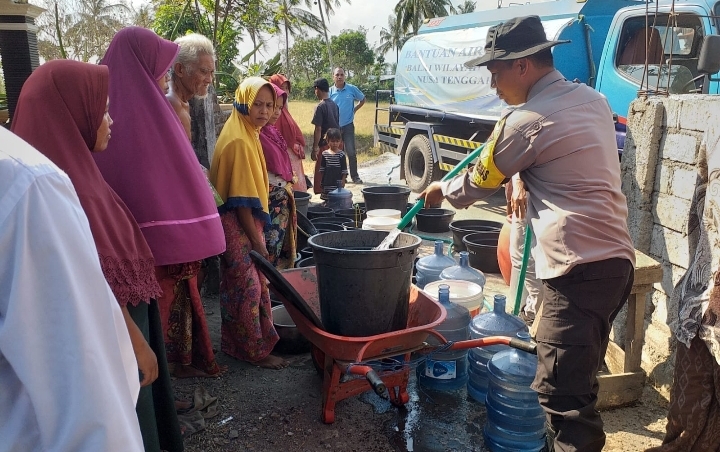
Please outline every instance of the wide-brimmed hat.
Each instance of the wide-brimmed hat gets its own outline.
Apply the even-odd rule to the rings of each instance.
[[[487,35],[484,55],[468,61],[463,65],[469,68],[486,65],[491,61],[498,60],[513,60],[526,57],[553,46],[571,42],[567,40],[548,41],[541,21],[538,16],[526,16],[511,19],[490,28]]]

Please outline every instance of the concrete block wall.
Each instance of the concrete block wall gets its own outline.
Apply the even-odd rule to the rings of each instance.
[[[653,293],[646,299],[645,340],[643,351],[643,367],[653,385],[668,398],[673,376],[675,342],[669,325],[677,320],[677,301],[672,298],[673,289],[686,272],[693,252],[690,248],[691,238],[700,231],[688,222],[698,177],[698,156],[704,145],[704,138],[715,112],[720,111],[720,96],[684,95],[638,99],[631,104],[628,115],[628,132],[621,166],[623,191],[627,198],[629,210],[628,226],[636,248],[662,263],[664,274],[663,281],[655,284]],[[620,315],[614,325],[613,338],[621,344],[624,337],[624,314]]]

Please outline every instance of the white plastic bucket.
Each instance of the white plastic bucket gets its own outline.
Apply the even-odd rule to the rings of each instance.
[[[375,209],[367,211],[367,218],[385,217],[388,218],[397,218],[399,221],[401,218],[401,211],[394,209]]]
[[[400,218],[380,217],[368,217],[363,223],[362,229],[367,230],[371,230],[390,231],[396,228],[400,222]]]
[[[438,292],[440,284],[446,284],[450,286],[450,301],[459,305],[466,307],[470,312],[471,318],[479,314],[482,308],[483,300],[483,287],[475,283],[461,280],[439,280],[427,284],[422,290],[426,292],[432,299],[438,300]]]

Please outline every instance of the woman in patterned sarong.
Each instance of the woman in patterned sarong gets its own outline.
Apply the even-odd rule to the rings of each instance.
[[[701,168],[689,221],[690,236],[695,238],[689,249],[696,251],[687,272],[672,292],[670,305],[676,303],[679,309],[678,319],[671,324],[677,343],[674,377],[666,428],[666,434],[661,446],[649,449],[648,452],[700,452],[720,450],[720,256],[717,249],[720,244],[720,231],[718,227],[720,216],[720,130],[708,134],[706,154],[698,166]],[[699,233],[694,233],[694,228],[699,228]]]
[[[259,137],[266,163],[269,181],[269,204],[270,222],[265,233],[266,242],[270,262],[279,270],[293,268],[296,256],[297,224],[297,215],[293,193],[293,181],[297,178],[294,174],[287,151],[287,143],[275,125],[281,113],[286,107],[287,93],[273,85],[277,98],[277,102],[275,110],[267,124],[261,129]]]
[[[269,292],[265,280],[256,267],[248,253],[253,250],[269,259],[264,233],[270,225],[268,190],[269,182],[266,164],[259,138],[260,129],[266,125],[275,109],[276,95],[272,85],[261,78],[251,77],[243,81],[236,91],[234,108],[218,139],[210,171],[210,181],[216,188],[224,203],[219,208],[228,250],[221,256],[221,273],[220,298],[222,322],[221,329],[221,350],[231,356],[265,368],[280,369],[288,365],[287,361],[270,353],[279,338],[273,324]]]

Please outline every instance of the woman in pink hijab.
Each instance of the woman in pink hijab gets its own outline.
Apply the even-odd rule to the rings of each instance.
[[[287,144],[287,152],[289,156],[293,171],[297,177],[297,181],[293,185],[294,190],[304,192],[308,189],[302,162],[305,157],[305,149],[306,143],[303,135],[299,127],[292,117],[288,109],[287,102],[291,89],[291,83],[283,74],[276,74],[270,77],[270,82],[275,86],[286,92],[286,100],[285,105],[282,109],[279,117],[273,126],[277,128]]]
[[[155,257],[157,279],[163,291],[159,305],[168,361],[173,367],[173,374],[178,377],[218,375],[222,370],[216,362],[196,280],[202,259],[225,252],[224,234],[213,196],[179,120],[157,82],[168,71],[179,50],[179,45],[161,38],[148,29],[130,26],[117,32],[100,64],[108,66],[112,82],[110,88],[110,113],[116,123],[107,152],[93,156],[105,179],[130,209]]]

